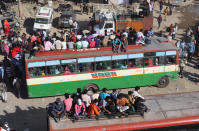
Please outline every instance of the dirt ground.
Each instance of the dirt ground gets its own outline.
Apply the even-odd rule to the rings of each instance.
[[[18,131],[46,131],[47,127],[45,109],[47,104],[54,101],[58,97],[64,100],[63,96],[51,97],[44,98],[24,99],[17,99],[14,92],[8,92],[8,102],[3,104],[0,100],[0,117],[5,117],[8,121],[12,127],[13,127]],[[171,81],[168,87],[164,88],[149,87],[145,87],[141,88],[141,94],[145,96],[150,95],[167,94],[184,92],[188,92],[199,91],[199,86],[198,88],[199,80],[199,71],[195,67],[196,62],[196,58],[194,58],[193,62],[186,65],[184,75],[186,76],[182,79],[180,78],[176,80]],[[197,15],[194,11],[193,7],[195,7],[196,3],[192,1],[188,1],[185,3],[181,3],[181,7],[174,9],[172,16],[168,16],[166,21],[163,22],[159,31],[157,28],[157,21],[156,19],[159,13],[159,7],[158,3],[155,3],[154,20],[154,30],[156,33],[161,30],[165,31],[167,27],[171,24],[178,23],[179,27],[177,34],[176,39],[179,40],[184,37],[184,33],[188,25],[194,27],[197,23]],[[36,14],[31,9],[35,6],[27,3],[22,5],[23,10],[23,19],[28,23],[24,23],[25,29],[24,27],[20,33],[27,32],[30,27],[27,27],[28,24],[30,26],[28,22],[32,21],[32,17]],[[84,14],[83,15],[79,14],[78,19],[83,21],[87,21],[89,16]],[[55,12],[54,16],[57,17],[59,16],[59,13]],[[126,92],[132,89],[125,89],[121,92]],[[53,27],[52,32],[59,31]],[[57,5],[54,5],[53,8],[57,8]],[[166,36],[169,33],[165,32]],[[78,11],[78,7],[73,7],[77,8]]]

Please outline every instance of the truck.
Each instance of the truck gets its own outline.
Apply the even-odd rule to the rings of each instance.
[[[45,7],[41,7],[37,12],[35,19],[33,30],[34,31],[40,30],[44,30],[48,33],[50,33],[51,25],[52,27],[53,15],[53,9]]]
[[[147,30],[148,30],[153,27],[153,16],[151,13],[149,16],[145,16],[143,15],[139,12],[135,12],[131,10],[126,11],[124,10],[118,11],[114,11],[107,9],[102,9],[95,12],[94,11],[93,18],[95,22],[95,23],[93,30],[98,34],[102,34],[103,36],[106,29],[108,34],[112,31],[116,31],[115,32],[119,30],[121,31],[127,29],[125,28],[130,28],[134,29],[138,32],[140,29]]]

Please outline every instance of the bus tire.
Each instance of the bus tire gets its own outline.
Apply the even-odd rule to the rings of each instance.
[[[158,82],[157,86],[160,88],[164,88],[168,86],[169,82],[169,77],[168,77],[164,76],[166,77],[161,77]]]
[[[99,91],[99,87],[95,84],[91,84],[87,85],[84,89],[85,90],[94,92],[92,91],[94,90]]]

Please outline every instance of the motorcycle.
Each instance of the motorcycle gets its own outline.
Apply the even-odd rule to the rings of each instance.
[[[15,130],[10,128],[8,122],[4,119],[0,118],[0,127],[1,131],[15,131]]]

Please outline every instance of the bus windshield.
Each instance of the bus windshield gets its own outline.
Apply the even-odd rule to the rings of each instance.
[[[48,24],[48,19],[40,18],[36,18],[35,23],[46,24]]]

